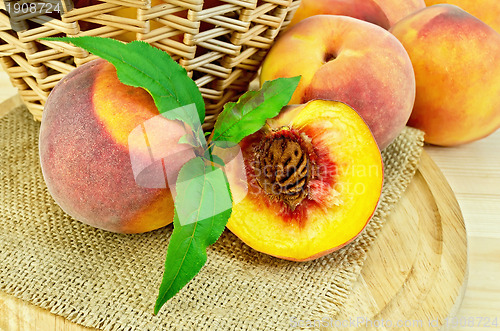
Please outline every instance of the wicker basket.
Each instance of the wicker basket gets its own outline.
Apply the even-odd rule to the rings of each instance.
[[[109,37],[124,41],[143,40],[167,52],[187,70],[200,89],[205,100],[207,112],[206,126],[211,126],[225,103],[238,97],[248,89],[248,84],[256,75],[262,61],[276,36],[288,23],[301,0],[103,0],[0,0],[0,57],[2,65],[34,118],[40,120],[45,102],[51,90],[60,79],[76,67],[96,58],[84,50],[61,42],[41,41],[37,38],[52,36],[94,36]],[[50,9],[51,13],[42,13]]]

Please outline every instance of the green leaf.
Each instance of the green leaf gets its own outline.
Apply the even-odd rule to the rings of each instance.
[[[199,146],[197,142],[196,142],[193,134],[191,133],[187,133],[179,138],[178,143],[179,144],[185,144],[189,145],[193,147],[197,147]]]
[[[187,162],[181,169],[178,176],[176,187],[177,195],[175,203],[174,229],[168,247],[163,278],[154,310],[156,315],[161,307],[192,279],[196,276],[207,260],[206,248],[216,242],[222,233],[231,214],[232,201],[228,181],[222,169],[214,166],[201,157],[197,157]]]
[[[259,130],[265,123],[266,119],[275,117],[290,100],[300,80],[300,76],[289,78],[279,78],[272,81],[266,81],[260,90],[256,91],[250,91],[244,94],[236,103],[232,102],[225,105],[215,124],[212,141],[219,141],[223,140],[238,143],[245,137]]]
[[[189,126],[192,131],[187,135],[191,136],[189,140],[186,136],[183,136],[179,142],[187,143],[195,147],[201,147],[205,148],[207,144],[203,130],[196,111],[196,105],[194,103],[170,110],[167,112],[161,114],[169,119],[174,120],[179,120],[183,122]]]
[[[199,117],[199,123],[203,123],[205,115],[204,101],[198,88],[192,79],[188,77],[185,69],[176,62],[165,52],[142,41],[134,41],[127,44],[108,38],[84,36],[85,37],[61,37],[41,38],[44,40],[68,42],[112,63],[117,70],[118,77],[122,83],[132,86],[145,88],[151,94],[160,113],[164,113],[176,108],[185,106],[194,103]],[[183,119],[187,123],[191,122]]]

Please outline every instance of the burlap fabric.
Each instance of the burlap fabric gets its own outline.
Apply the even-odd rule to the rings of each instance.
[[[374,217],[365,230],[356,240],[342,250],[311,262],[299,263],[284,261],[253,251],[227,230],[208,251],[208,262],[199,274],[177,295],[166,304],[156,317],[152,313],[162,275],[167,246],[172,229],[171,225],[150,233],[138,235],[120,235],[92,228],[69,217],[54,203],[46,188],[39,166],[37,145],[39,124],[33,121],[25,109],[17,109],[0,120],[0,290],[32,303],[77,323],[106,330],[245,330],[289,329],[291,319],[309,319],[335,316],[341,309],[362,267],[370,247],[388,214],[406,188],[415,172],[422,151],[423,133],[408,127],[395,142],[383,152],[386,179],[382,198]]]

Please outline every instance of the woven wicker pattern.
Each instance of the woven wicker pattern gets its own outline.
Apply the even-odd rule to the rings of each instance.
[[[97,36],[114,38],[122,41],[143,40],[167,52],[186,69],[200,89],[205,100],[207,111],[206,126],[210,127],[225,103],[238,97],[248,89],[249,82],[254,78],[261,63],[276,36],[288,23],[301,0],[118,0],[46,0],[36,1],[36,7],[28,7],[35,2],[31,0],[9,1],[0,1],[0,61],[35,119],[40,120],[44,104],[51,90],[60,79],[76,67],[95,58],[82,49],[60,42],[39,41],[39,38],[53,36]],[[53,13],[42,13],[50,8]]]

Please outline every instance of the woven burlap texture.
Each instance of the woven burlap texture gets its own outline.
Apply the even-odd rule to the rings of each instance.
[[[208,248],[208,261],[199,274],[154,316],[152,312],[162,275],[167,246],[172,229],[171,225],[159,230],[139,235],[122,235],[99,230],[85,225],[69,217],[56,205],[48,192],[39,167],[38,144],[39,123],[33,121],[27,111],[21,108],[11,112],[0,120],[0,176],[1,180],[0,205],[0,290],[80,324],[107,330],[168,330],[175,329],[226,330],[249,330],[289,329],[291,319],[307,319],[333,317],[339,312],[360,272],[371,244],[375,239],[387,216],[405,190],[416,170],[423,147],[423,133],[407,127],[397,140],[383,152],[385,167],[385,180],[382,198],[371,222],[358,238],[345,248],[314,261],[303,263],[285,261],[259,253],[251,249],[226,230],[217,243]]]

